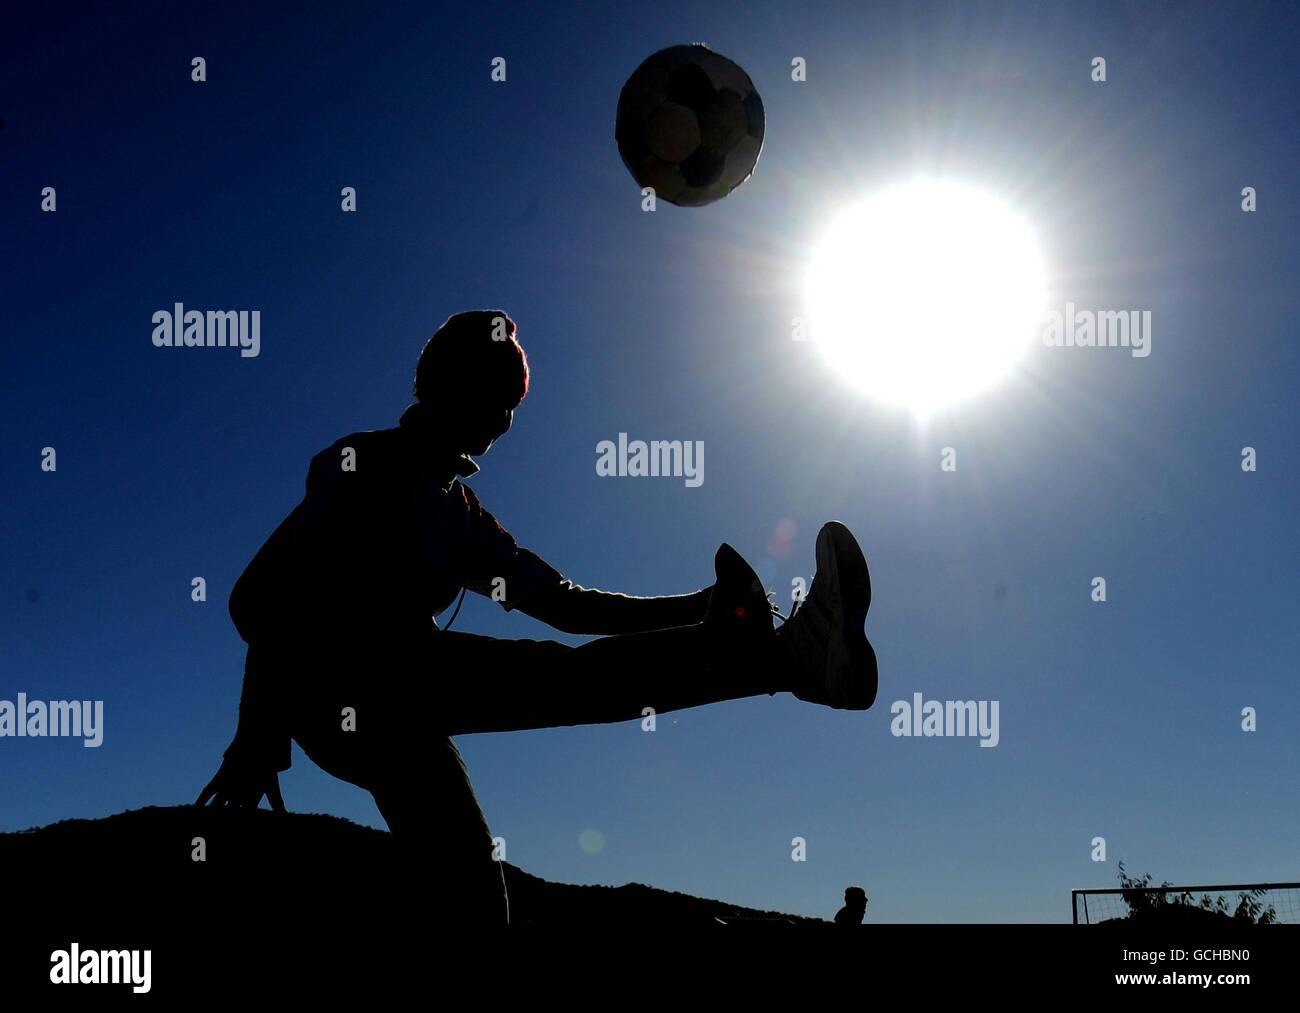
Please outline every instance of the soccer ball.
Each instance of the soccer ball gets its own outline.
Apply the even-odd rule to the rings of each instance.
[[[635,70],[622,89],[618,103],[615,136],[624,163],[640,185],[653,187],[657,196],[679,206],[702,206],[724,197],[751,176],[762,148],[764,117],[763,104],[748,75],[738,65],[700,43],[668,47],[651,55]]]

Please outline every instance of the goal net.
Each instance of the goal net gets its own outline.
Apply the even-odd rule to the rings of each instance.
[[[1233,884],[1181,886],[1166,883],[1159,886],[1134,886],[1117,888],[1072,890],[1073,921],[1077,924],[1097,924],[1109,922],[1123,922],[1133,924],[1180,924],[1192,926],[1223,924],[1300,924],[1300,883]]]

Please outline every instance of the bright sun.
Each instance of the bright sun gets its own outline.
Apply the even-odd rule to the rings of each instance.
[[[1028,227],[1013,212],[988,195],[964,185],[922,179],[882,191],[847,212],[834,223],[813,254],[806,287],[810,334],[835,372],[868,395],[908,408],[920,417],[985,388],[1010,369],[1040,330],[1046,281],[1041,259]]]

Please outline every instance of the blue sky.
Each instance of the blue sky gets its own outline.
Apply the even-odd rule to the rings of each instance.
[[[850,882],[866,887],[872,922],[1066,921],[1071,886],[1116,886],[1115,863],[1179,883],[1295,880],[1297,581],[1295,70],[1294,6],[893,4],[785,4],[485,6],[444,15],[432,4],[125,6],[119,11],[62,6],[0,18],[0,236],[0,413],[4,426],[0,699],[104,699],[104,745],[92,750],[70,739],[0,739],[0,831],[194,800],[233,732],[245,649],[225,611],[229,587],[301,494],[309,458],[347,432],[392,426],[407,403],[419,348],[450,312],[498,305],[513,315],[534,373],[531,392],[471,483],[508,530],[579,584],[639,594],[680,593],[710,584],[716,544],[730,540],[786,602],[792,577],[809,577],[819,524],[836,517],[854,529],[871,563],[875,595],[867,627],[881,664],[880,698],[868,713],[832,711],[781,694],[663,715],[653,735],[633,723],[461,737],[480,802],[510,861],[550,880],[639,883],[828,918]],[[1152,352],[1034,347],[1004,383],[924,422],[854,391],[790,334],[812,245],[838,211],[878,186],[940,171],[1003,197],[1037,230],[1048,266],[1051,304],[1152,310]],[[700,40],[746,67],[768,112],[765,145],[754,178],[717,205],[645,213],[612,138],[620,85],[652,50]],[[151,315],[174,304],[261,310],[261,353],[153,347]],[[1000,701],[1000,743],[890,735],[890,704],[913,696]],[[618,436],[704,441],[705,481],[597,477],[595,445]],[[324,775],[297,748],[281,783],[288,806],[384,826],[367,792]],[[471,594],[454,628],[504,637],[566,637]],[[797,528],[789,558],[768,552],[782,519]],[[341,187],[357,188],[357,212],[339,211]],[[190,602],[191,577],[207,579],[208,602]],[[191,57],[207,59],[208,81],[190,82]],[[957,448],[958,471],[940,472],[942,447]],[[605,845],[590,855],[577,839],[594,828]],[[1258,211],[1241,211],[1241,187],[1256,187]],[[42,447],[56,447],[58,472],[40,470]],[[1092,837],[1106,837],[1108,862],[1090,860]],[[57,188],[57,212],[39,210],[43,187]],[[807,82],[790,81],[792,57],[807,59]],[[807,839],[807,862],[790,861],[792,837]],[[489,80],[494,56],[507,58],[507,82]],[[1241,471],[1242,447],[1256,447],[1258,471]],[[1257,708],[1258,731],[1240,730],[1244,706]],[[1108,81],[1089,80],[1096,55],[1107,58]],[[1108,602],[1089,599],[1097,575],[1108,580]]]

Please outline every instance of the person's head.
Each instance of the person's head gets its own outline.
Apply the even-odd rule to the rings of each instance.
[[[503,310],[474,310],[451,315],[425,344],[417,363],[414,392],[431,429],[456,452],[480,456],[511,427],[513,412],[529,390],[529,370],[526,356],[515,338],[516,324]]]
[[[845,905],[852,909],[860,909],[865,910],[867,903],[867,897],[863,888],[859,886],[851,886],[845,889]]]

